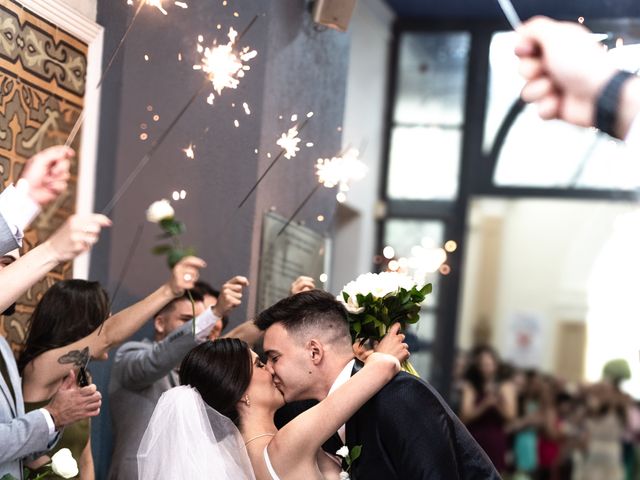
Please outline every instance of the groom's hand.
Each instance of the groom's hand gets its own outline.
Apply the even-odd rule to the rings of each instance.
[[[400,332],[401,323],[394,323],[389,329],[383,338],[374,348],[376,352],[386,353],[392,355],[398,359],[401,363],[405,361],[409,358],[410,354],[407,343],[404,343],[405,335]]]

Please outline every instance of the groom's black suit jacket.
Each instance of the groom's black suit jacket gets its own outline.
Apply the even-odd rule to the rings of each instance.
[[[355,480],[454,480],[458,479],[489,480],[501,478],[485,453],[431,385],[424,381],[405,372],[401,372],[377,394],[364,405],[346,424],[346,442],[350,449],[357,445],[362,445],[361,455],[352,468],[351,478]],[[352,375],[362,367],[362,363],[356,362]]]
[[[350,449],[357,445],[362,445],[361,455],[352,468],[351,476],[353,480],[493,480],[501,479],[488,457],[433,387],[424,381],[404,372],[400,373],[377,394],[362,407],[346,424],[346,442]],[[300,413],[314,405],[316,400],[290,403],[276,414],[276,424],[279,428]],[[341,445],[339,438],[336,433],[323,447],[328,452],[334,454]],[[362,363],[356,361],[352,375],[362,367]]]

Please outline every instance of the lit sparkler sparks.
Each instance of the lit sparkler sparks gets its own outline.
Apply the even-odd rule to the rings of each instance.
[[[195,145],[190,144],[187,148],[183,149],[183,151],[188,159],[195,159]]]
[[[339,191],[336,196],[337,201],[341,203],[347,200],[345,192],[349,190],[351,182],[362,179],[366,175],[368,168],[363,162],[359,160],[359,151],[354,148],[349,148],[343,153],[337,155],[329,159],[319,159],[316,168],[319,181],[294,211],[276,236],[280,236],[284,232],[306,205],[317,191],[323,186],[331,188],[339,185]]]
[[[257,51],[251,49],[247,46],[240,50],[235,49],[235,44],[238,38],[238,33],[231,27],[228,33],[229,43],[221,45],[215,45],[203,49],[202,45],[198,43],[198,51],[203,51],[202,63],[193,66],[194,70],[202,70],[208,77],[212,84],[215,91],[219,96],[224,88],[229,88],[236,89],[240,80],[251,67],[245,63],[257,56]]]
[[[162,4],[162,0],[146,0],[147,4],[153,7],[156,7],[163,15],[167,15],[168,13],[164,8]]]
[[[285,158],[290,159],[296,156],[296,154],[300,149],[297,144],[302,140],[298,136],[298,131],[297,126],[293,126],[295,127],[290,128],[287,133],[282,133],[281,137],[276,141],[277,145],[281,147],[284,151]]]
[[[359,151],[354,148],[349,148],[344,154],[328,159],[318,159],[316,166],[316,174],[320,183],[327,188],[339,187],[339,194],[342,193],[341,198],[345,198],[344,192],[349,191],[352,182],[361,180],[366,174],[369,168],[359,158]]]
[[[283,155],[287,158],[292,158],[300,149],[297,145],[301,140],[298,135],[305,127],[309,120],[313,116],[313,112],[308,112],[304,121],[290,128],[287,133],[283,133],[276,143],[282,148],[279,152],[260,176],[239,204],[237,209],[240,209],[245,203],[258,186],[264,179],[269,172],[280,159]],[[267,158],[271,158],[271,153],[266,153]]]

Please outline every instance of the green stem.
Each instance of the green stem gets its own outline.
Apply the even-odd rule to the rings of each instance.
[[[419,378],[420,378],[420,376],[408,359],[401,363],[401,369],[406,372]]]
[[[39,474],[31,480],[41,480],[45,478],[51,473],[53,473],[52,471],[48,471]]]

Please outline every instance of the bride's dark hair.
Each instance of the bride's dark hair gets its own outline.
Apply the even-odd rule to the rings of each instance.
[[[245,342],[236,338],[222,338],[211,341],[206,341],[189,352],[182,361],[179,372],[180,381],[181,385],[189,385],[197,390],[208,405],[229,418],[237,425],[240,421],[236,406],[247,389],[251,380],[253,368],[253,364],[249,347]]]

